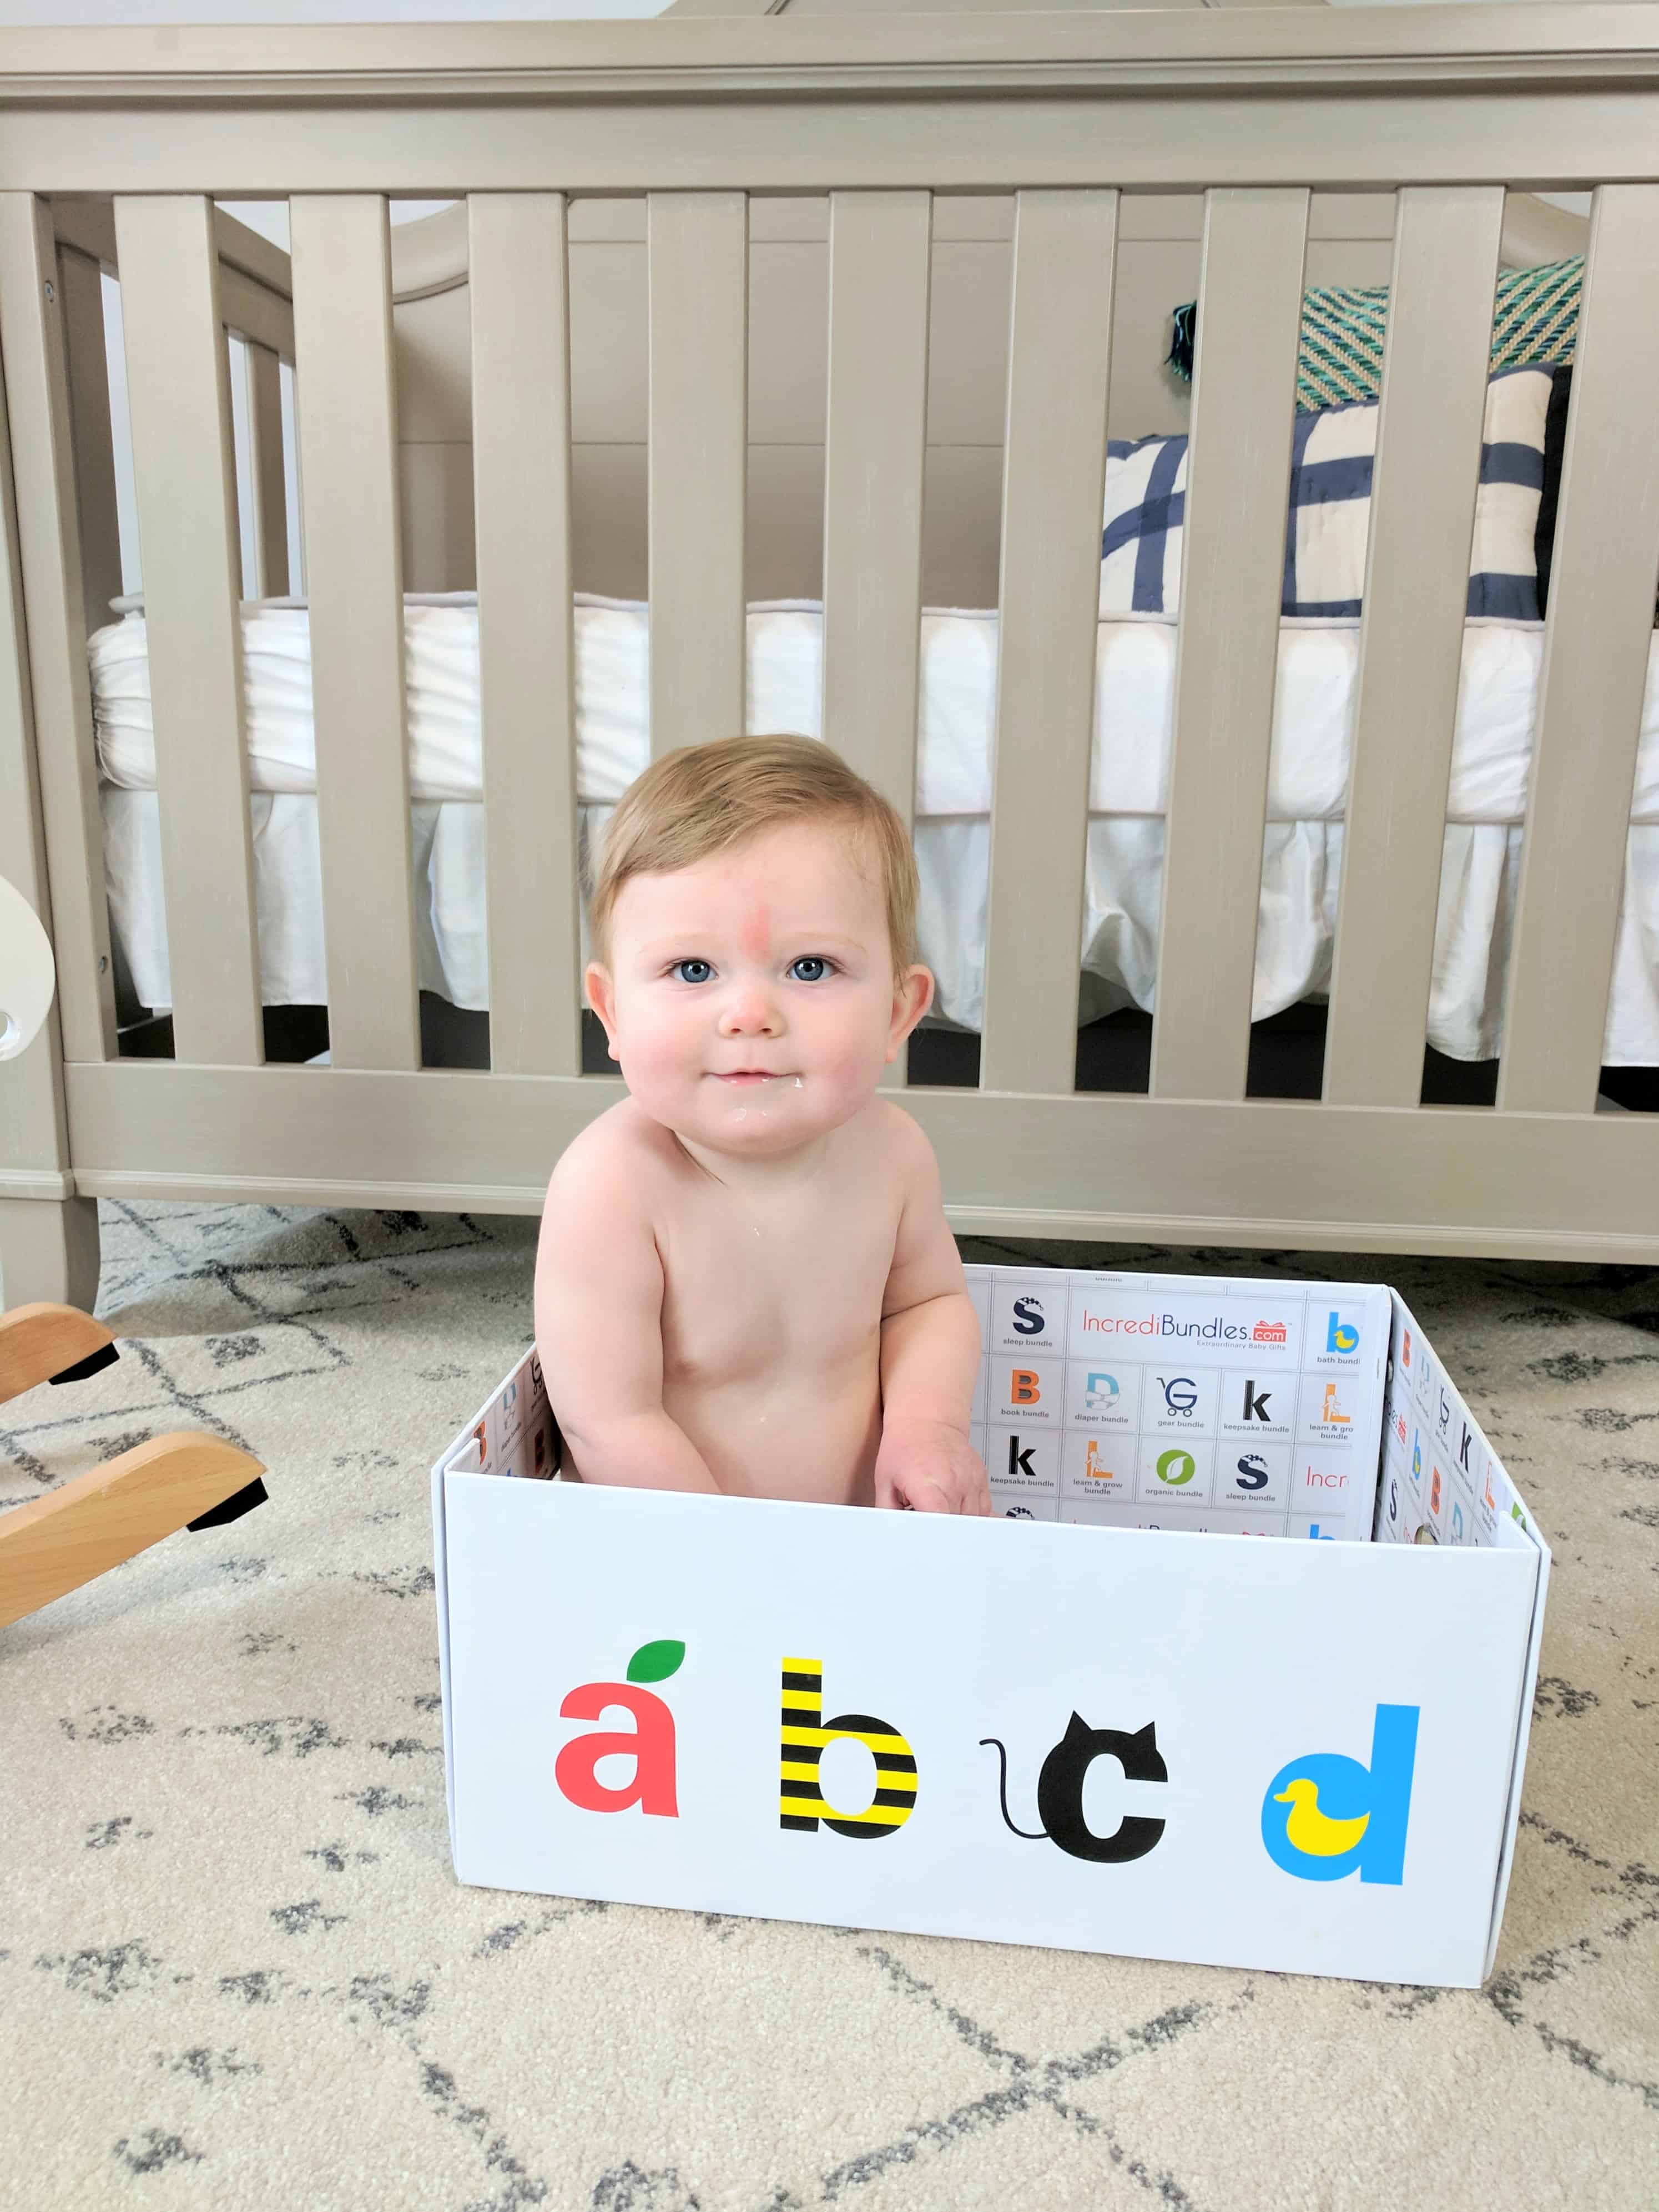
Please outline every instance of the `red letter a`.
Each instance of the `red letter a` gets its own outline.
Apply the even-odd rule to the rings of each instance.
[[[623,1706],[631,1713],[637,1726],[633,1733],[595,1733],[575,1737],[563,1746],[556,1760],[556,1783],[568,1800],[580,1808],[596,1812],[620,1812],[637,1803],[645,1814],[677,1817],[674,1722],[668,1706],[653,1693],[634,1686],[611,1682],[581,1685],[567,1694],[559,1711],[562,1717],[597,1720],[607,1707]],[[596,1778],[597,1761],[616,1753],[633,1756],[636,1771],[630,1784],[623,1789],[610,1789]]]

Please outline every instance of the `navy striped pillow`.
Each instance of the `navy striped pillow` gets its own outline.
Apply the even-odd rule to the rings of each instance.
[[[1376,402],[1363,402],[1297,415],[1293,431],[1281,605],[1284,616],[1352,617],[1362,609],[1378,410]],[[1499,370],[1489,381],[1466,611],[1468,615],[1524,621],[1540,617],[1535,548],[1553,378],[1549,368]],[[1180,435],[1109,444],[1100,602],[1101,615],[1130,611],[1174,612],[1178,604],[1188,440]]]

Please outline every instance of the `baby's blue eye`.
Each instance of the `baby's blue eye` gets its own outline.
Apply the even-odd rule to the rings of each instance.
[[[713,973],[712,964],[705,960],[692,958],[674,963],[671,973],[691,986],[708,981]]]
[[[823,956],[803,956],[792,963],[789,973],[796,980],[810,983],[822,980],[829,971],[829,962]]]

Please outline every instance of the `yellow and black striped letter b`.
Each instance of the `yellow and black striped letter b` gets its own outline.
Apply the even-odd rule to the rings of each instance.
[[[842,1714],[824,1723],[822,1718],[822,1662],[815,1658],[786,1657],[782,1660],[781,1731],[781,1826],[787,1830],[815,1832],[820,1823],[844,1837],[864,1838],[890,1836],[904,1824],[915,1803],[918,1766],[908,1741],[885,1720],[862,1714]],[[824,1747],[836,1738],[852,1738],[866,1745],[876,1764],[876,1789],[872,1803],[863,1812],[847,1814],[831,1806],[821,1793],[818,1764]]]

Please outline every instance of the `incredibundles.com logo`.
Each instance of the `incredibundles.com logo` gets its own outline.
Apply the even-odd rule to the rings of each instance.
[[[1183,1321],[1169,1313],[1152,1314],[1139,1317],[1085,1314],[1081,1322],[1085,1331],[1106,1334],[1129,1334],[1152,1337],[1190,1339],[1218,1342],[1285,1341],[1284,1324],[1257,1324],[1254,1332],[1245,1324],[1230,1322],[1217,1315],[1206,1321]]]

